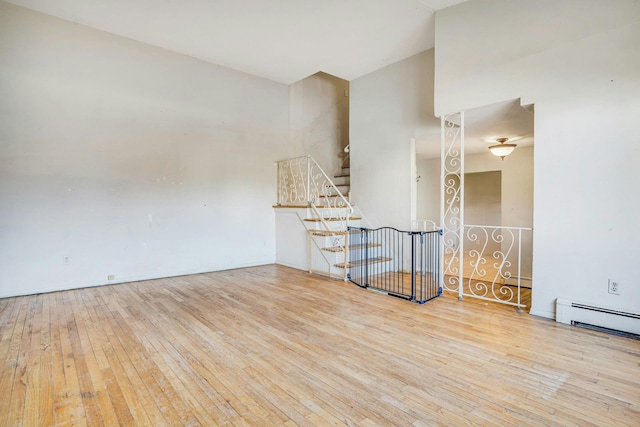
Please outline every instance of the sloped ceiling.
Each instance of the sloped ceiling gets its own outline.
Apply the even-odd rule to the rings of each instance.
[[[466,0],[107,0],[8,0],[11,3],[74,22],[286,84],[293,83],[319,71],[323,71],[346,80],[351,80],[402,59],[434,46],[434,12]]]

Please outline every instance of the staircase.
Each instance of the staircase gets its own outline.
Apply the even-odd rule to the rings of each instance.
[[[350,167],[347,157],[339,172],[331,180],[311,156],[278,161],[278,202],[274,207],[292,207],[299,208],[297,214],[305,229],[307,245],[307,271],[347,280],[349,268],[353,266],[350,260],[359,258],[351,256],[363,246],[358,237],[360,231],[348,232],[348,227],[364,227],[362,215],[350,201]],[[391,261],[391,259],[378,258],[369,262],[376,263]],[[357,244],[351,245],[354,236]],[[364,261],[356,261],[360,264]]]
[[[337,184],[324,172],[313,158],[306,156],[277,162],[278,172],[278,201],[276,205],[276,263],[350,281],[358,286],[419,303],[423,303],[441,294],[440,277],[440,231],[401,231],[391,227],[372,229],[371,224],[366,224],[362,214],[344,194],[350,195],[350,174],[349,165],[345,163],[335,178]]]

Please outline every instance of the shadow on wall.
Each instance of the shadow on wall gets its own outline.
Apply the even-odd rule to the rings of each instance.
[[[311,155],[329,175],[339,171],[344,155],[344,149],[349,143],[349,82],[323,72],[319,72],[289,86],[290,108],[290,125],[292,142],[295,151],[291,156]]]

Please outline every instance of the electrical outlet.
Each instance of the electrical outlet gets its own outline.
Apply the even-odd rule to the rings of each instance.
[[[115,276],[113,275],[108,275],[107,279],[110,280],[114,280],[115,278]]]
[[[608,284],[608,293],[610,294],[619,295],[620,293],[619,283],[618,282],[611,279],[609,279]]]

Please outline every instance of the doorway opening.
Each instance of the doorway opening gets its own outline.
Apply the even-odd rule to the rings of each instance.
[[[445,290],[458,294],[460,299],[466,296],[488,300],[523,308],[531,307],[532,267],[533,183],[533,126],[534,106],[523,106],[517,99],[445,116],[440,134],[417,139],[416,148],[416,173],[419,177],[416,194],[417,226],[429,219],[444,229],[443,272]],[[509,138],[509,142],[517,145],[514,151],[502,160],[487,149],[502,137]]]

